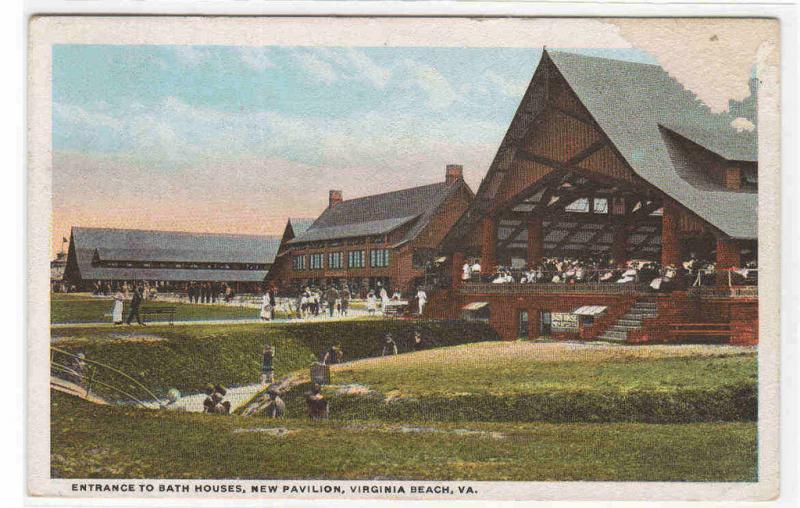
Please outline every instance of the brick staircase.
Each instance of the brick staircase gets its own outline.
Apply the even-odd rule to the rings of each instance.
[[[637,299],[628,311],[623,315],[611,326],[596,339],[612,342],[626,342],[630,331],[642,329],[642,322],[646,319],[656,317],[658,313],[658,305],[655,297],[642,297]]]

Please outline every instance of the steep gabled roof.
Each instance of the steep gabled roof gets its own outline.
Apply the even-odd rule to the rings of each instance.
[[[210,263],[269,264],[274,262],[280,239],[274,236],[199,233],[121,229],[72,227],[71,253],[74,247],[77,266],[83,279],[90,280],[115,279],[254,281],[262,281],[267,272],[263,270],[220,270],[153,268],[121,268],[93,266],[93,259],[104,261]]]
[[[757,238],[757,193],[700,190],[681,177],[660,128],[667,128],[730,161],[757,161],[757,130],[738,132],[731,124],[736,117],[728,113],[715,114],[659,66],[594,57],[556,51],[547,53],[560,73],[626,161],[637,174],[723,232],[734,238]]]
[[[731,124],[736,117],[729,113],[714,114],[689,91],[672,78],[660,66],[554,51],[544,51],[540,62],[471,206],[453,227],[441,244],[452,249],[453,242],[466,238],[479,219],[495,205],[493,194],[507,176],[518,146],[537,117],[547,106],[548,70],[552,65],[562,77],[634,172],[666,195],[674,199],[722,232],[734,238],[753,239],[757,237],[757,193],[734,192],[718,187],[702,188],[691,183],[685,176],[707,171],[689,157],[676,157],[676,145],[669,131],[684,137],[727,160],[757,162],[757,134],[756,130],[739,132]]]
[[[314,221],[314,218],[288,218],[288,225],[291,226],[294,237],[300,236],[306,232],[310,228]]]
[[[438,207],[454,192],[466,183],[462,180],[449,185],[443,182],[374,195],[343,201],[327,208],[314,222],[306,232],[289,242],[290,244],[385,234],[410,223],[414,223],[400,243],[413,239],[429,223]]]

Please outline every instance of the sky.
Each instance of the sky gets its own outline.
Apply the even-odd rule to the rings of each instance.
[[[463,164],[467,183],[475,190],[486,173],[541,56],[540,48],[368,48],[188,46],[57,45],[53,47],[53,252],[58,251],[71,226],[113,227],[280,235],[288,217],[316,217],[326,208],[328,189],[342,189],[345,199],[442,181],[446,163]],[[651,56],[637,49],[569,50],[574,52],[656,64]]]

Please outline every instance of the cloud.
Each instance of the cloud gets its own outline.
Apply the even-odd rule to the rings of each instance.
[[[730,124],[737,132],[741,132],[746,131],[751,132],[755,129],[755,125],[749,120],[745,118],[741,117],[737,117]]]
[[[332,84],[339,79],[339,76],[331,64],[312,53],[308,52],[302,52],[297,58],[300,65],[311,77],[328,85]]]
[[[507,97],[521,98],[525,91],[528,85],[528,80],[513,81],[502,76],[493,71],[488,71],[485,75],[486,79],[497,87],[497,89]]]
[[[410,89],[418,89],[427,95],[427,102],[429,107],[436,110],[445,109],[457,100],[457,95],[453,88],[445,77],[435,68],[427,64],[421,63],[407,59],[402,63],[406,77],[400,86]]]
[[[246,65],[257,71],[263,71],[267,69],[276,67],[276,65],[271,61],[267,55],[268,51],[266,48],[240,47],[237,50],[242,62]]]
[[[122,122],[118,119],[108,114],[97,111],[89,111],[79,106],[69,104],[53,103],[53,117],[66,123],[71,124],[79,128],[83,126],[89,126],[109,129],[116,132],[121,131],[122,126]],[[103,101],[97,102],[97,108],[103,110],[108,106]]]

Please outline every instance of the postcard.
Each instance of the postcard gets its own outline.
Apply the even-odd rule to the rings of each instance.
[[[29,22],[29,185],[28,488],[31,496],[89,498],[377,500],[769,500],[778,496],[779,367],[780,23],[766,18],[185,17],[39,16]]]

